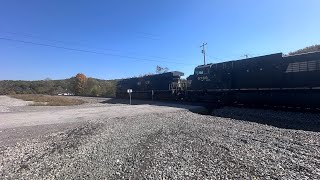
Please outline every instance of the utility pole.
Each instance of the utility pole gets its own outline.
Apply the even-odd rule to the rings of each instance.
[[[207,45],[207,43],[203,43],[200,47],[202,47],[202,51],[204,60],[204,65],[206,65],[206,58],[205,45]]]

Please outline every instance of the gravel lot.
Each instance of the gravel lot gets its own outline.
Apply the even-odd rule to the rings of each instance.
[[[0,96],[0,113],[3,112],[10,112],[11,110],[11,108],[17,107],[28,106],[26,105],[31,104],[31,102],[29,102],[17,99],[11,98],[7,96]]]
[[[93,100],[88,104],[75,107],[44,109],[40,108],[29,111],[6,112],[0,113],[0,175],[0,179],[320,179],[320,133],[315,130],[306,131],[293,128],[281,128],[273,123],[264,123],[259,121],[267,116],[272,120],[284,116],[282,124],[289,124],[294,119],[303,117],[318,124],[319,119],[317,114],[286,113],[273,111],[226,108],[214,111],[215,116],[200,115],[189,111],[190,107],[170,107],[155,105],[140,105],[132,106],[113,104],[95,104]],[[33,122],[28,125],[21,120]],[[38,113],[44,121],[38,120]],[[3,116],[8,118],[4,124]],[[12,117],[16,123],[10,123]],[[65,114],[69,118],[64,118]]]

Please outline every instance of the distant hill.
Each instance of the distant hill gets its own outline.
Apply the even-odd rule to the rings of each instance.
[[[293,55],[297,54],[306,53],[320,51],[320,45],[312,45],[314,46],[309,46],[302,49],[296,50],[298,51],[290,52],[289,55]]]
[[[44,94],[55,95],[65,93],[74,93],[74,77],[70,78],[61,80],[48,80],[50,79],[35,81],[20,81],[6,80],[0,81],[0,95],[15,94]],[[103,80],[92,78],[88,78],[86,88],[83,95],[88,96],[94,96],[113,97],[115,96],[116,86],[116,80]]]

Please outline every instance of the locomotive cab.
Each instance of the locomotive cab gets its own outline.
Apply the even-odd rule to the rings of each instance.
[[[210,69],[212,65],[213,64],[209,64],[207,65],[202,65],[195,68],[194,75],[202,76],[202,77],[206,75],[210,74]]]
[[[212,64],[207,64],[209,65],[201,65],[196,67],[193,75],[189,76],[188,81],[191,81],[191,88],[194,89],[205,89],[210,82],[212,78],[211,77],[211,70]]]
[[[191,87],[192,85],[192,89],[198,90],[219,89],[225,89],[230,88],[231,84],[232,66],[233,62],[231,61],[232,62],[228,62],[213,64],[201,65],[196,67],[194,73],[189,79],[192,80]]]

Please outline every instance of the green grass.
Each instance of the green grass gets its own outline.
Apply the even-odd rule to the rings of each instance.
[[[29,105],[33,106],[66,106],[79,105],[85,103],[85,101],[79,99],[75,99],[66,97],[53,96],[45,95],[27,94],[18,94],[14,95],[10,95],[11,97],[19,99],[26,101],[32,101],[35,103]]]

